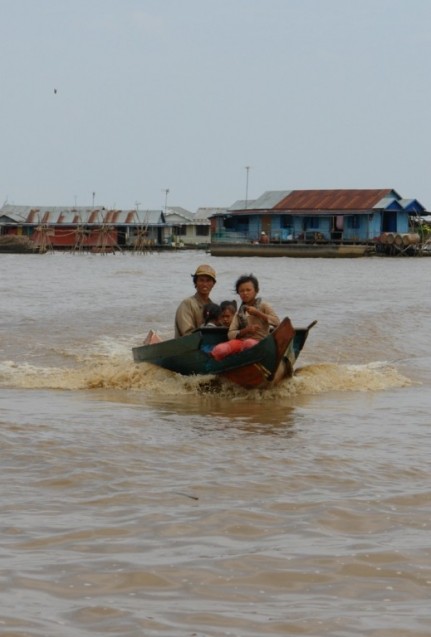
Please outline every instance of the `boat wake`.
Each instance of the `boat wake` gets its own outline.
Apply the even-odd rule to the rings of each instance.
[[[328,363],[311,364],[297,369],[293,377],[268,390],[257,390],[249,391],[214,376],[184,376],[144,363],[136,364],[131,359],[129,342],[120,343],[109,339],[103,339],[91,347],[86,347],[79,350],[57,351],[58,365],[46,366],[8,361],[0,363],[0,386],[15,388],[66,390],[72,391],[101,389],[144,392],[160,399],[164,396],[221,394],[225,398],[239,400],[252,398],[256,400],[271,397],[280,399],[333,392],[360,391],[380,391],[392,388],[411,386],[412,381],[401,374],[393,365],[383,362],[375,362],[359,365]]]
[[[413,381],[400,373],[392,363],[377,361],[364,364],[339,364],[327,363],[310,365],[297,369],[293,380],[299,394],[317,394],[335,391],[380,391],[392,388],[412,386]]]

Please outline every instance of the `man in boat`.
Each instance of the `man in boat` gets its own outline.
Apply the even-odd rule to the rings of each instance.
[[[178,307],[175,316],[175,336],[176,338],[189,334],[202,325],[204,318],[203,314],[205,305],[212,302],[210,294],[216,282],[216,272],[210,265],[201,264],[192,275],[196,293],[192,296],[183,300]]]

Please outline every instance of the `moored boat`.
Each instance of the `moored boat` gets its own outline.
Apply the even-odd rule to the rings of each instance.
[[[294,328],[289,318],[285,317],[272,333],[252,347],[217,361],[211,355],[211,350],[214,346],[227,340],[227,328],[221,327],[201,328],[188,335],[179,338],[136,347],[132,349],[134,361],[150,363],[183,375],[202,375],[213,374],[229,380],[247,389],[268,387],[292,376],[295,363],[307,339],[309,331],[317,321],[312,322],[307,328]]]
[[[269,244],[249,243],[230,243],[212,242],[209,251],[212,256],[219,256],[223,257],[232,256],[257,257],[255,256],[270,257],[337,258],[352,258],[373,255],[376,247],[364,244],[341,244],[319,243],[312,244],[300,243]]]

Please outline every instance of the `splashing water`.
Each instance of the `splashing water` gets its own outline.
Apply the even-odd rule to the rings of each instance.
[[[248,391],[212,375],[204,376],[183,376],[146,363],[135,364],[131,359],[129,345],[126,340],[120,342],[109,339],[101,339],[90,347],[74,352],[62,351],[64,357],[76,359],[73,366],[38,367],[27,362],[20,364],[10,361],[3,362],[0,366],[0,383],[4,386],[34,389],[58,389],[75,391],[102,388],[107,389],[145,391],[154,395],[177,395],[194,393],[205,394],[223,394],[226,398],[237,399],[244,397],[288,398],[301,395],[316,394],[338,391],[382,391],[390,388],[410,386],[412,382],[401,374],[390,364],[383,362],[374,362],[358,365],[327,363],[311,364],[298,369],[293,378],[287,379],[275,387],[265,390]]]

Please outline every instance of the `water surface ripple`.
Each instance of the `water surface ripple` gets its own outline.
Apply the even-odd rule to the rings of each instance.
[[[0,293],[3,300],[0,339],[0,596],[0,635],[7,637],[89,637],[93,635],[188,637],[305,635],[315,637],[430,637],[431,558],[430,401],[431,360],[427,344],[431,302],[424,290],[431,259],[216,259],[196,251],[170,254],[134,255],[1,255]],[[311,333],[294,379],[268,392],[249,392],[205,378],[184,378],[149,365],[134,365],[130,351],[154,326],[166,337],[172,333],[175,306],[193,291],[190,274],[201,261],[210,261],[219,274],[214,299],[232,298],[235,276],[253,271],[260,279],[262,295],[298,326],[319,319]]]

